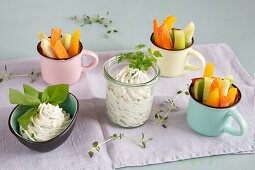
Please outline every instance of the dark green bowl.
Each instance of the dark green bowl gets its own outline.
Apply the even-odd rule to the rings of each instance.
[[[64,131],[57,136],[52,139],[42,142],[37,142],[28,140],[22,137],[19,133],[19,124],[17,120],[17,119],[29,109],[31,108],[30,106],[18,105],[14,108],[9,117],[9,122],[8,120],[9,128],[10,130],[19,141],[30,149],[41,152],[47,152],[55,149],[65,142],[71,133],[74,127],[76,120],[78,112],[79,107],[79,103],[77,99],[73,94],[69,93],[68,97],[67,98],[63,103],[59,104],[59,106],[69,113],[72,119],[70,123]]]

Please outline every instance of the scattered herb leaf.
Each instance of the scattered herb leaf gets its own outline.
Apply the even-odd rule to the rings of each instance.
[[[182,92],[183,91],[178,91],[177,94],[181,94]]]
[[[142,142],[143,148],[146,148],[146,146],[145,142]]]
[[[98,146],[98,142],[96,142],[92,143],[93,148],[94,147],[97,147]]]
[[[91,159],[93,157],[94,153],[91,151],[88,152],[88,153]]]

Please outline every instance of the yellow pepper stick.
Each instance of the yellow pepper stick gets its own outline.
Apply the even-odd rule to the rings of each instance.
[[[230,99],[230,104],[228,105],[232,106],[234,104],[237,92],[237,88],[230,88],[228,92],[228,95],[227,95]]]
[[[164,19],[163,24],[166,24],[169,31],[170,30],[171,30],[176,19],[176,17],[172,16],[167,16],[165,20]]]
[[[213,76],[213,71],[214,65],[210,63],[209,62],[206,66],[203,76],[204,77],[208,77],[212,78]]]
[[[210,91],[210,94],[206,103],[207,105],[215,107],[219,107],[220,100],[219,93],[219,88],[215,88],[211,93]]]

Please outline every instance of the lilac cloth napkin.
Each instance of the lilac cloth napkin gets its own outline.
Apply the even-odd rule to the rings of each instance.
[[[79,99],[80,105],[80,110],[76,125],[73,132],[65,143],[55,150],[47,153],[41,153],[30,150],[21,144],[11,133],[8,128],[8,117],[14,106],[9,104],[8,99],[8,88],[14,88],[22,91],[22,84],[25,83],[31,85],[37,89],[42,91],[47,85],[40,77],[35,78],[34,84],[29,83],[29,78],[16,78],[2,82],[0,86],[0,158],[1,169],[42,169],[113,169],[128,166],[136,166],[188,159],[213,155],[254,153],[254,133],[255,111],[254,107],[255,103],[254,98],[255,81],[251,78],[239,62],[237,58],[229,47],[225,44],[209,44],[207,45],[197,45],[194,48],[203,54],[207,62],[214,63],[215,68],[214,76],[219,77],[224,77],[229,73],[234,75],[235,83],[240,89],[242,93],[242,99],[240,103],[237,107],[238,111],[243,115],[248,125],[248,129],[247,133],[240,137],[232,136],[228,134],[224,134],[219,137],[208,137],[200,135],[191,130],[186,121],[186,114],[188,103],[188,96],[184,95],[179,98],[176,103],[179,107],[179,111],[171,112],[168,119],[165,123],[166,129],[156,125],[156,120],[153,116],[157,110],[168,111],[168,106],[164,104],[165,100],[175,97],[177,91],[185,89],[191,78],[199,77],[203,74],[203,70],[193,72],[188,70],[183,76],[175,78],[165,78],[161,77],[155,89],[155,95],[151,118],[146,124],[138,128],[132,129],[122,129],[111,124],[107,118],[105,111],[105,95],[106,83],[103,76],[102,65],[106,60],[121,52],[104,52],[98,53],[100,60],[99,65],[94,69],[82,74],[80,81],[70,87],[70,91]],[[6,63],[9,73],[19,73],[40,72],[39,58],[5,61],[0,61],[0,72],[3,72],[3,68]],[[154,138],[148,143],[145,150],[135,142],[127,139],[115,140],[103,145],[99,153],[95,152],[95,155],[91,160],[86,151],[91,148],[91,143],[95,141],[101,142],[109,138],[115,133],[125,133],[125,135],[136,138],[140,138],[143,131],[145,138]],[[200,63],[192,57],[190,59],[192,64],[198,64]],[[84,64],[91,60],[86,58]],[[239,126],[234,123],[235,128]]]

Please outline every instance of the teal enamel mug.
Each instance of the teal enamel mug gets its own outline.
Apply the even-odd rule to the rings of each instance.
[[[194,98],[193,93],[193,87],[192,82],[189,88],[189,90],[190,95],[187,115],[187,121],[190,127],[196,132],[203,135],[210,136],[219,136],[226,132],[227,133],[231,135],[238,136],[240,136],[244,134],[247,130],[247,126],[246,122],[241,114],[237,111],[236,106],[240,103],[241,97],[241,93],[239,89],[237,87],[238,91],[238,98],[234,105],[233,105],[229,107],[223,107],[219,108],[206,105],[200,102]],[[236,129],[232,127],[232,123],[234,119],[235,120],[239,126],[239,130]],[[232,86],[236,87],[235,85]]]

